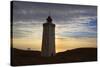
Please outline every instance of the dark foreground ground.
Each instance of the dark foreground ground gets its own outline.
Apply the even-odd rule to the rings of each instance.
[[[97,61],[97,48],[81,48],[70,50],[63,52],[58,53],[54,56],[50,57],[41,57],[41,52],[37,51],[29,51],[21,50],[13,48],[10,50],[12,50],[11,53],[12,51],[11,56],[11,65],[13,66],[17,66],[21,65],[19,66],[28,65],[33,65],[48,64],[63,63],[80,62],[91,61]]]

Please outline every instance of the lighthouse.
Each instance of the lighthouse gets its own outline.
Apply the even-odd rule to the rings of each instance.
[[[46,20],[46,23],[43,24],[43,30],[42,43],[42,50],[41,48],[42,52],[41,50],[41,56],[46,56],[44,57],[53,56],[55,55],[55,24],[52,23],[52,19],[51,16],[48,16]]]

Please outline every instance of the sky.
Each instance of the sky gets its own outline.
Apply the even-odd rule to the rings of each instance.
[[[36,50],[41,51],[42,39],[43,27],[43,23],[47,22],[46,21],[46,18],[50,15],[52,19],[54,24],[56,25],[55,30],[56,52],[60,52],[77,48],[84,48],[93,47],[93,48],[97,47],[96,43],[97,39],[97,7],[95,6],[84,5],[80,5],[62,4],[46,3],[32,2],[14,1],[13,4],[13,9],[12,7],[13,13],[13,22],[12,20],[13,27],[13,38],[12,36],[13,42],[13,47],[15,48],[27,50],[29,47],[32,50]]]

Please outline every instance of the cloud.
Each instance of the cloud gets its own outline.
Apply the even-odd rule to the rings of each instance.
[[[13,4],[13,9],[12,7],[13,13],[13,23],[12,21],[13,27],[13,44],[15,48],[25,49],[30,48],[33,50],[41,50],[42,37],[43,29],[43,23],[45,23],[48,16],[49,14],[52,17],[54,25],[55,23],[56,25],[55,30],[56,44],[56,48],[57,52],[61,51],[68,50],[76,48],[91,47],[98,47],[96,46],[97,28],[97,7],[95,6],[80,5],[58,4],[43,3],[33,2],[32,2],[14,1]]]
[[[57,4],[42,3],[38,3],[34,2],[36,3],[28,2],[21,2],[15,1],[13,4],[13,11],[14,19],[13,17],[14,21],[21,21],[19,20],[26,21],[32,21],[36,20],[39,21],[43,21],[49,14],[50,11],[51,15],[55,20],[55,21],[59,21],[68,20],[68,19],[82,15],[85,16],[96,16],[96,11],[97,13],[96,9],[98,9],[94,6],[88,6],[74,5],[75,6],[71,5]]]
[[[20,21],[22,22],[17,22],[13,23],[13,37],[18,38],[32,37],[32,35],[40,33],[42,34],[42,28],[41,23],[40,25],[37,21],[37,23],[34,23],[30,22],[32,23],[26,22],[24,22]],[[37,37],[39,37],[38,35]]]
[[[49,14],[50,11],[50,14],[53,20],[53,23],[56,24],[56,35],[67,36],[82,36],[83,34],[84,38],[86,36],[96,36],[97,28],[97,7],[95,6],[91,6],[73,5],[57,4],[41,3],[34,2],[36,3],[28,2],[24,2],[14,1],[13,4],[13,31],[14,37],[32,37],[30,36],[36,34],[40,33],[41,34],[37,35],[41,37],[42,33],[42,24],[46,22],[46,19]]]
[[[75,38],[79,37],[77,38],[82,37],[87,37],[91,38],[92,37],[96,37],[96,32],[91,32],[93,33],[89,32],[63,32],[61,35],[64,37],[75,37]]]

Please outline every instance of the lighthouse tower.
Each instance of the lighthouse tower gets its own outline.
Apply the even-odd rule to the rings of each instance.
[[[55,24],[52,23],[52,19],[49,15],[47,19],[46,18],[46,23],[43,24],[43,30],[42,43],[42,47],[41,51],[42,49],[41,56],[49,57],[47,56],[54,56],[55,54]]]

